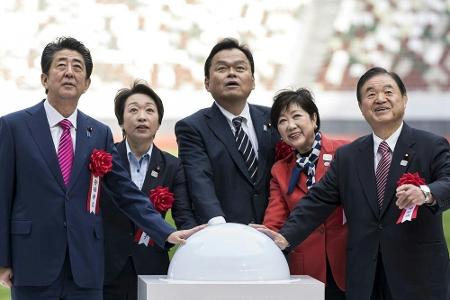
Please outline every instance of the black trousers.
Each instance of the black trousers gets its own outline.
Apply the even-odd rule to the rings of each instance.
[[[374,284],[371,297],[371,300],[393,300],[392,295],[387,281],[383,264],[382,257],[381,253],[379,251],[377,261],[377,265],[375,277]]]
[[[103,298],[106,300],[137,300],[137,274],[133,263],[131,257],[129,257],[123,269],[115,279],[110,283],[104,285],[103,292]]]
[[[346,298],[345,292],[341,290],[340,289],[337,285],[334,279],[328,259],[327,258],[326,264],[327,262],[327,284],[325,288],[325,300],[345,300]]]
[[[103,298],[102,289],[88,289],[79,287],[74,281],[68,256],[66,256],[61,272],[53,283],[48,286],[13,286],[11,292],[12,300],[102,300]]]

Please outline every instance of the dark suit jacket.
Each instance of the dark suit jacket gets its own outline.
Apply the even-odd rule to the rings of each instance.
[[[270,172],[274,159],[274,145],[279,140],[278,133],[269,124],[269,108],[250,104],[250,113],[257,137],[258,143],[258,174],[255,186],[248,174],[248,170],[241,155],[238,151],[233,133],[226,119],[215,103],[209,108],[203,109],[177,123],[175,129],[179,151],[179,156],[183,163],[190,193],[194,208],[201,223],[205,223],[211,218],[217,216],[224,216],[228,222],[233,222],[246,224],[254,222],[261,223],[263,219],[265,209],[268,202]]]
[[[334,280],[341,290],[345,290],[345,273],[346,257],[347,235],[347,225],[343,225],[343,212],[341,206],[328,217],[324,223],[319,225],[309,236],[309,237],[298,246],[289,254],[288,260],[291,274],[296,275],[308,275],[326,283],[327,273],[327,265],[326,261],[328,260]],[[272,177],[270,184],[270,196],[264,219],[264,225],[273,230],[278,231],[282,226],[291,212],[297,204],[308,191],[306,182],[307,178],[306,174],[302,172],[294,190],[291,194],[287,194],[292,171],[296,164],[297,157],[294,151],[289,156],[276,162],[273,166],[271,171]],[[325,164],[324,155],[334,156],[336,149],[348,142],[337,140],[330,140],[322,133],[321,149],[316,166],[316,171],[315,175],[316,181],[320,180],[328,168]]]
[[[68,254],[74,279],[79,286],[86,288],[99,288],[103,287],[104,257],[102,214],[90,214],[86,208],[87,197],[91,174],[88,167],[93,149],[102,149],[113,155],[113,169],[101,179],[113,192],[118,205],[142,228],[152,236],[158,245],[165,247],[167,236],[174,231],[153,208],[148,199],[131,181],[119,158],[113,143],[111,132],[107,126],[78,111],[75,154],[70,183],[66,188],[61,174],[44,107],[42,102],[32,107],[0,118],[0,164],[2,168],[0,175],[0,266],[11,267],[14,275],[13,284],[17,286],[43,286],[51,284],[61,272],[66,255]]]
[[[122,212],[118,209],[108,193],[103,193],[101,202],[105,239],[105,284],[109,283],[116,278],[125,265],[128,257],[132,257],[137,274],[144,275],[152,275],[167,274],[169,262],[168,254],[167,250],[156,245],[147,247],[143,245],[138,245],[134,240],[134,236],[137,228],[131,220]],[[167,187],[174,195],[175,199],[172,210],[172,214],[178,227],[185,229],[194,227],[196,224],[191,207],[191,203],[188,197],[186,182],[182,165],[179,159],[168,153],[161,150],[153,145],[150,161],[143,185],[141,190],[147,195],[149,195],[150,190],[158,186]],[[127,142],[123,141],[117,145],[117,150],[121,159],[129,174],[129,161],[127,156],[126,143]]]
[[[298,204],[280,231],[292,245],[297,245],[341,203],[344,207],[348,223],[347,274],[347,299],[353,300],[370,299],[376,269],[378,253],[382,256],[385,273],[394,299],[424,300],[445,299],[449,276],[449,263],[448,252],[443,232],[441,212],[450,206],[450,162],[449,145],[446,139],[424,131],[414,129],[405,124],[395,147],[386,186],[383,207],[380,213],[377,203],[374,164],[373,136],[368,135],[338,149],[331,167],[325,175]],[[417,172],[424,178],[437,202],[436,207],[419,206],[417,219],[400,224],[395,224],[401,212],[395,204],[396,181],[406,172]],[[405,167],[399,163],[405,158],[408,154],[408,162]]]

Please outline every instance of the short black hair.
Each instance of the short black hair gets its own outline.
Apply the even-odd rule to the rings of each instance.
[[[223,50],[234,49],[238,49],[244,53],[248,60],[250,64],[252,75],[254,75],[254,62],[252,54],[250,50],[247,45],[240,44],[236,39],[232,38],[224,38],[215,45],[212,49],[207,58],[205,62],[204,69],[205,78],[209,78],[210,74],[209,73],[213,57],[219,52]]]
[[[407,94],[405,86],[403,82],[399,76],[394,72],[390,72],[383,68],[379,67],[373,67],[363,74],[358,81],[357,86],[357,97],[358,103],[361,103],[362,97],[362,92],[361,90],[364,84],[369,80],[375,76],[384,74],[390,76],[396,83],[399,88],[402,95],[403,97]]]
[[[90,78],[93,68],[93,64],[91,55],[89,49],[85,47],[83,43],[74,38],[70,37],[59,37],[53,42],[47,44],[42,53],[41,60],[41,67],[42,73],[48,75],[49,70],[54,57],[55,53],[61,50],[67,49],[76,51],[82,55],[86,69],[86,79]]]
[[[158,121],[160,125],[163,119],[164,111],[164,107],[161,99],[151,87],[144,80],[138,79],[133,82],[131,88],[123,88],[118,91],[114,99],[114,108],[116,117],[119,125],[123,125],[124,119],[124,112],[126,100],[131,96],[135,94],[143,94],[148,96],[155,101],[158,114]]]
[[[300,88],[296,90],[281,90],[275,95],[273,104],[271,110],[270,116],[272,125],[276,128],[278,127],[278,120],[282,112],[289,108],[290,104],[296,104],[302,108],[303,110],[307,112],[311,119],[316,115],[316,122],[317,128],[315,128],[315,132],[318,132],[320,129],[320,117],[318,109],[315,103],[314,98],[310,91],[304,88]]]

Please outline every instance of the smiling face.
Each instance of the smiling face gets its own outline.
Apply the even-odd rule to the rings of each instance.
[[[87,90],[90,84],[90,79],[86,77],[86,67],[82,55],[77,51],[66,49],[65,49],[55,52],[54,56],[47,74],[41,74],[41,82],[47,91],[47,97],[50,103],[55,106],[62,101],[73,101],[77,102],[82,94]]]
[[[154,100],[147,95],[139,93],[129,96],[127,99],[124,106],[122,130],[124,130],[126,137],[131,144],[136,145],[144,143],[145,144],[151,144],[159,127],[158,112],[157,107]]]
[[[240,101],[246,101],[251,91],[255,86],[254,79],[249,61],[245,54],[240,50],[236,48],[222,50],[215,54],[211,62],[211,66],[209,72],[209,78],[205,78],[205,87],[217,102],[222,105]]]
[[[387,137],[397,129],[402,123],[407,101],[407,96],[402,94],[397,84],[393,78],[387,74],[379,74],[369,79],[362,87],[360,91],[361,95],[361,100],[359,103],[359,107],[364,117],[377,135],[381,137],[377,132],[382,131],[388,132]]]
[[[310,116],[300,105],[293,103],[288,106],[286,110],[282,111],[278,119],[277,128],[284,142],[293,147],[300,153],[306,153],[311,149],[314,141],[317,115]]]

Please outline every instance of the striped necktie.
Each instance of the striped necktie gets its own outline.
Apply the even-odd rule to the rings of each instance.
[[[379,144],[378,153],[381,153],[381,158],[377,166],[376,171],[376,179],[377,197],[379,208],[381,209],[383,205],[384,193],[390,166],[392,157],[391,150],[388,144],[384,141]]]
[[[232,121],[233,125],[235,129],[235,139],[238,149],[241,154],[248,169],[250,177],[255,184],[257,175],[257,160],[256,155],[248,136],[243,129],[242,126],[243,117],[235,117]]]
[[[64,119],[57,124],[62,128],[63,132],[60,138],[58,149],[58,160],[61,172],[66,186],[69,184],[74,155],[73,148],[73,144],[70,131],[72,125],[70,121],[66,119]]]

